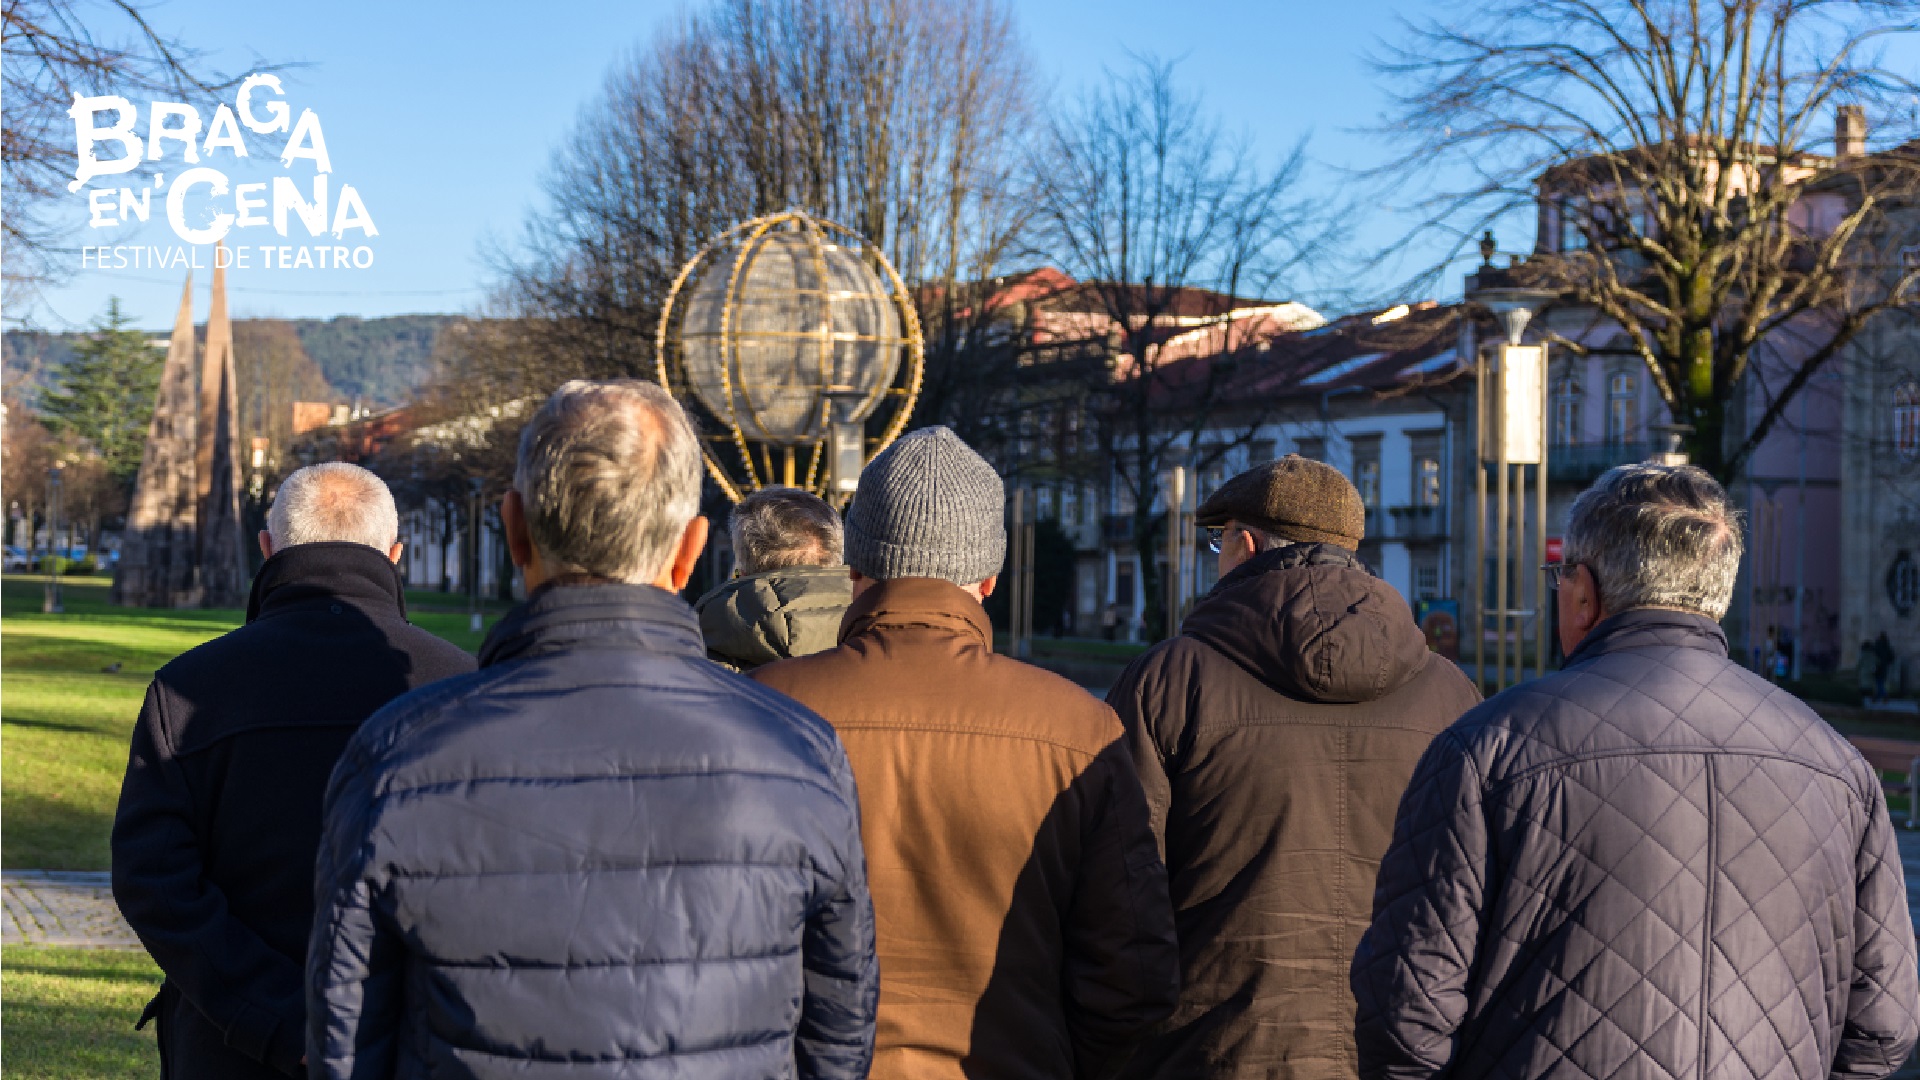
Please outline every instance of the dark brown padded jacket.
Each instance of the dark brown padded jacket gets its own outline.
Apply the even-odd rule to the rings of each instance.
[[[857,598],[844,619],[837,649],[756,668],[749,676],[808,705],[835,726],[855,773],[876,923],[881,984],[873,1078],[1057,1078],[1111,1075],[1150,1026],[1169,1014],[1177,995],[1178,956],[1165,876],[1119,721],[1111,709],[1066,679],[991,652],[991,626],[980,604],[954,584],[923,578],[879,583]]]
[[[1108,696],[1125,723],[1167,865],[1182,957],[1182,998],[1175,1012],[1134,1055],[1127,1074],[1144,1077],[1353,1077],[1357,1070],[1348,964],[1369,921],[1376,870],[1390,842],[1399,799],[1431,740],[1480,699],[1458,667],[1430,652],[1405,600],[1350,553],[1332,545],[1297,544],[1262,553],[1225,576],[1185,620],[1180,634],[1135,660]]]

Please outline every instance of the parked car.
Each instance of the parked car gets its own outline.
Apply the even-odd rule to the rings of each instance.
[[[0,562],[0,568],[7,572],[20,572],[28,570],[33,561],[24,550],[16,546],[8,545],[4,547],[4,555]]]

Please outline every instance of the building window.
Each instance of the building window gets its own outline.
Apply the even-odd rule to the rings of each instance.
[[[1423,456],[1416,459],[1415,466],[1415,503],[1420,506],[1438,507],[1441,503],[1440,463],[1436,457]]]
[[[1611,446],[1626,443],[1635,425],[1638,393],[1637,378],[1631,373],[1622,372],[1612,375],[1609,380],[1606,440]]]
[[[1582,439],[1581,423],[1582,401],[1583,395],[1576,380],[1569,375],[1556,384],[1553,397],[1552,443],[1556,446],[1571,446],[1579,444]]]
[[[1207,467],[1200,473],[1198,486],[1195,492],[1196,503],[1204,500],[1222,487],[1226,480],[1226,469],[1224,465],[1216,463]]]
[[[1375,510],[1380,504],[1380,463],[1376,460],[1360,461],[1356,467],[1355,484],[1364,507]]]
[[[1890,568],[1886,580],[1887,594],[1896,614],[1903,618],[1909,616],[1920,603],[1920,564],[1916,564],[1909,550],[1900,550]]]
[[[1584,251],[1588,246],[1587,225],[1587,204],[1585,198],[1569,197],[1560,201],[1558,210],[1560,229],[1559,251],[1564,252]]]
[[[1414,574],[1414,600],[1426,600],[1440,598],[1440,574],[1437,562],[1425,561],[1415,567]]]
[[[1068,525],[1080,525],[1080,490],[1077,484],[1064,487],[1061,493],[1061,520]]]
[[[1893,407],[1892,412],[1894,449],[1903,461],[1911,461],[1920,456],[1920,383],[1909,380],[1896,387],[1893,394]]]
[[[1049,520],[1054,518],[1054,492],[1050,486],[1041,486],[1036,491],[1036,520]]]
[[[1319,437],[1303,437],[1295,439],[1295,453],[1302,457],[1317,461],[1324,462],[1326,458],[1326,439]]]

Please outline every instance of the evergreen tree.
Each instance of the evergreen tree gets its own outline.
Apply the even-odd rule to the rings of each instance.
[[[111,299],[105,318],[96,324],[95,332],[75,345],[71,356],[53,373],[57,386],[43,394],[40,411],[46,423],[56,431],[77,436],[97,450],[109,474],[121,485],[132,485],[138,471],[164,364],[164,353],[147,345],[147,334],[131,329],[116,297]]]

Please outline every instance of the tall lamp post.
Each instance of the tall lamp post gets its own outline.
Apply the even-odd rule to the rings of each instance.
[[[62,480],[65,461],[56,460],[48,471],[48,538],[47,579],[42,613],[55,614],[63,613],[63,607],[59,577],[61,559],[57,533],[62,506]]]
[[[1495,692],[1508,684],[1510,655],[1514,669],[1525,670],[1524,642],[1510,639],[1530,617],[1536,625],[1535,674],[1544,676],[1550,646],[1544,571],[1538,568],[1546,559],[1548,448],[1545,427],[1547,404],[1547,353],[1545,344],[1522,344],[1524,333],[1534,314],[1557,296],[1554,291],[1520,286],[1511,273],[1491,266],[1493,244],[1490,232],[1480,246],[1485,262],[1465,298],[1488,309],[1502,324],[1507,339],[1491,350],[1475,350],[1477,427],[1475,563],[1473,603],[1476,651],[1483,683],[1488,678],[1487,631],[1494,637],[1492,683]],[[1485,580],[1489,532],[1493,541],[1495,582],[1492,611],[1487,610]],[[1527,485],[1531,471],[1534,497],[1532,544],[1528,545]],[[1530,578],[1532,608],[1518,607],[1527,591],[1522,584]],[[1489,467],[1494,474],[1494,494],[1489,531]],[[1515,567],[1534,567],[1532,574],[1522,575]]]
[[[470,579],[468,583],[469,601],[469,630],[476,633],[483,627],[479,604],[479,586],[481,559],[479,548],[479,521],[482,481],[479,477],[470,477],[470,498],[468,518],[469,528],[468,546],[471,554],[467,561],[470,572]]]

